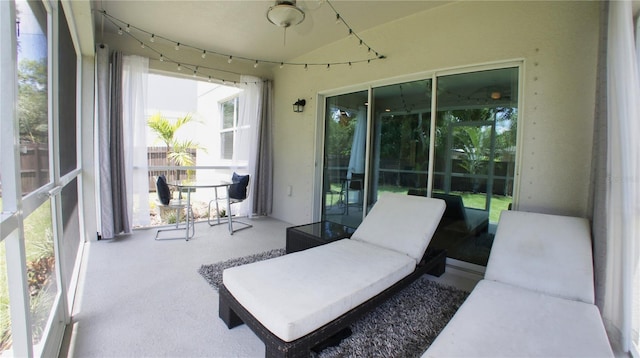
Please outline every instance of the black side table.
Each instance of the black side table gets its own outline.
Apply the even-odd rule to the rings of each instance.
[[[345,238],[350,238],[356,229],[343,225],[328,221],[319,222],[291,227],[286,228],[286,253],[290,253],[303,250]]]

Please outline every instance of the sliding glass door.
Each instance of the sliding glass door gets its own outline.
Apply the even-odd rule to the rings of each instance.
[[[322,219],[355,227],[359,225],[363,217],[365,161],[367,126],[367,115],[368,95],[367,90],[328,98],[326,102],[324,128],[325,133],[323,183]]]
[[[447,203],[447,210],[432,243],[433,247],[447,249],[449,257],[485,266],[492,242],[492,234],[501,211],[510,208],[513,202],[518,104],[518,86],[519,66],[445,75],[435,75],[431,78],[376,87],[364,91],[327,97],[325,111],[322,219],[333,221],[356,227],[381,195],[385,192],[438,197]]]
[[[367,206],[368,210],[377,200],[380,193],[387,192],[413,193],[417,192],[426,195],[426,187],[428,175],[430,140],[431,106],[431,80],[421,80],[417,81],[372,88],[372,94],[373,103],[372,110],[372,148],[369,165]]]
[[[517,109],[518,68],[508,68],[439,77],[436,118],[436,138],[432,196],[442,198],[447,201],[448,209],[439,233],[435,236],[432,245],[447,250],[449,257],[485,266],[492,243],[491,232],[498,220],[501,211],[509,208],[512,203],[515,161]]]

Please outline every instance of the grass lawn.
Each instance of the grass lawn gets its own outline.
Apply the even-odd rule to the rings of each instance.
[[[509,205],[512,201],[512,197],[494,195],[491,199],[489,218],[490,223],[497,223],[499,219],[500,214],[503,210],[507,210]],[[455,192],[451,192],[453,194],[460,195],[466,208],[485,209],[486,194],[482,193]],[[341,188],[339,184],[333,184],[330,189],[335,195],[326,195],[326,206],[336,205],[340,199],[340,195],[339,195]],[[408,190],[407,188],[394,186],[381,186],[378,193],[389,192],[406,194]]]

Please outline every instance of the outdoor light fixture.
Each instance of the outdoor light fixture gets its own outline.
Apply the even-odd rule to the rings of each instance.
[[[285,28],[299,24],[305,19],[305,13],[301,9],[296,6],[296,0],[277,0],[275,4],[268,9],[266,16],[271,23],[277,26]]]
[[[304,99],[298,99],[293,105],[293,112],[299,113],[304,111],[303,110],[303,109],[306,104],[306,100]]]

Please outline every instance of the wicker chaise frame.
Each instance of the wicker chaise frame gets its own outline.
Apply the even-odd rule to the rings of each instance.
[[[219,316],[225,323],[229,329],[245,323],[265,343],[265,357],[310,357],[311,349],[319,345],[346,328],[363,315],[385,301],[421,276],[426,273],[436,276],[441,276],[445,272],[446,253],[443,249],[438,251],[428,249],[420,263],[413,272],[372,298],[325,325],[310,333],[291,342],[285,342],[271,332],[264,326],[234,298],[224,285],[219,286]]]

